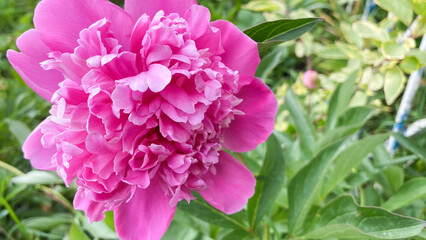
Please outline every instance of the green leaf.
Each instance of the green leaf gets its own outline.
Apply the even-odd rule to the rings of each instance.
[[[16,184],[27,184],[31,185],[36,184],[59,184],[63,183],[63,181],[57,174],[53,172],[43,171],[30,171],[24,175],[18,176],[11,179],[11,183],[12,182]]]
[[[9,119],[5,119],[5,121],[8,125],[10,131],[14,137],[16,137],[20,144],[23,145],[26,139],[31,132],[31,131],[26,124],[18,120]]]
[[[207,222],[221,227],[239,229],[244,231],[249,232],[249,228],[245,225],[244,221],[245,217],[243,216],[245,212],[241,212],[231,215],[227,215],[213,207],[204,200],[198,193],[194,193],[194,195],[197,199],[191,201],[190,205],[182,200],[178,205],[178,208],[186,213],[191,214],[191,215]]]
[[[334,160],[333,158],[333,164],[329,168],[323,183],[322,186],[321,196],[323,200],[330,191],[334,189],[337,185],[340,182],[347,176],[350,171],[361,163],[365,158],[368,154],[372,152],[389,137],[389,134],[383,134],[377,135],[369,136],[363,139],[353,143],[340,152]]]
[[[412,49],[408,54],[408,56],[412,56],[417,58],[421,63],[421,64],[425,66],[426,64],[426,51],[423,51],[419,49]]]
[[[394,193],[403,185],[404,181],[404,171],[401,167],[394,165],[390,165],[392,166],[389,166],[383,170],[383,174],[385,178],[387,183],[391,189],[392,192]]]
[[[355,71],[350,75],[345,82],[339,85],[334,92],[330,99],[328,108],[326,126],[327,130],[334,129],[332,128],[336,127],[337,121],[340,115],[345,112],[354,93],[355,85],[356,80],[358,75],[358,71]]]
[[[285,96],[285,103],[287,107],[294,122],[296,130],[300,138],[302,148],[310,158],[315,150],[315,135],[314,128],[311,122],[304,111],[302,106],[299,101],[297,97],[290,88],[289,88]]]
[[[70,224],[72,220],[70,215],[58,214],[57,215],[53,215],[48,217],[33,217],[23,220],[22,223],[25,227],[32,230],[47,231],[48,231],[62,224]]]
[[[389,40],[389,36],[387,32],[383,29],[372,23],[364,21],[358,21],[353,24],[353,31],[357,34],[363,38],[370,39],[372,39],[383,42],[383,41],[387,41]]]
[[[288,189],[289,213],[289,234],[293,233],[296,229],[304,220],[313,202],[320,187],[321,181],[325,176],[326,171],[332,160],[336,155],[342,143],[342,140],[329,145],[323,149],[313,157],[311,161],[300,170],[290,181]]]
[[[408,181],[401,186],[398,192],[397,192],[389,199],[381,206],[391,211],[396,210],[408,205],[416,200],[426,196],[426,178],[422,177],[418,177],[420,178],[415,178]]]
[[[255,227],[265,214],[271,211],[275,201],[279,194],[284,184],[285,168],[285,163],[283,153],[280,144],[273,133],[267,141],[267,150],[262,168],[257,178],[255,193],[248,203],[248,211],[249,219],[252,229],[257,229]]]
[[[263,57],[256,70],[256,76],[262,79],[266,80],[267,78],[281,61],[284,50],[282,48],[278,48],[269,53],[264,57]]]
[[[406,53],[406,48],[402,45],[399,44],[394,41],[386,41],[381,44],[381,51],[383,55],[386,59],[403,59]]]
[[[337,121],[337,127],[354,125],[358,125],[362,126],[366,121],[372,117],[375,111],[375,109],[367,107],[354,107],[348,109],[340,116],[339,117]]]
[[[412,13],[411,5],[409,0],[400,0],[396,1],[392,0],[375,0],[376,3],[381,7],[389,12],[391,12],[402,22],[406,25],[409,26],[412,20],[413,16],[413,11]]]
[[[426,150],[420,146],[414,141],[412,139],[408,138],[403,135],[399,133],[394,133],[393,135],[398,142],[404,147],[408,150],[424,160],[426,160]]]
[[[74,221],[69,232],[69,240],[90,240],[90,239],[84,232],[81,228],[81,227],[76,224],[75,225]]]
[[[423,18],[426,17],[426,1],[422,0],[409,0],[410,3],[414,12],[417,14],[422,16]]]
[[[274,46],[283,42],[295,39],[299,37],[306,32],[313,28],[315,25],[324,20],[321,18],[301,18],[299,19],[284,19],[280,20],[261,23],[250,28],[244,31],[244,33],[257,42],[261,51],[270,47]]]
[[[410,57],[406,57],[400,64],[401,69],[405,72],[405,73],[410,74],[415,71],[419,70],[422,66],[422,65],[419,60],[416,57],[412,56],[408,56]]]
[[[405,86],[406,78],[403,72],[397,67],[396,67],[386,72],[384,83],[384,90],[386,103],[389,105],[393,104],[394,102],[402,92]]]
[[[366,121],[372,117],[375,110],[371,108],[365,107],[354,107],[356,108],[351,108],[347,110],[344,114],[339,117],[337,127],[334,128],[326,132],[324,136],[320,140],[316,149],[320,149],[329,144],[346,137],[354,133],[358,130],[364,125]]]
[[[94,238],[111,239],[117,239],[117,235],[114,231],[110,229],[104,221],[90,223],[88,219],[89,218],[84,218],[83,224],[83,228],[89,232]]]
[[[279,2],[277,2],[266,0],[253,0],[255,1],[251,1],[243,6],[242,8],[245,9],[252,11],[260,12],[271,11],[275,11],[283,9]]]
[[[300,239],[327,239],[332,238],[343,239],[347,238],[352,239],[403,239],[412,237],[420,233],[426,224],[425,222],[417,219],[402,216],[389,212],[384,209],[376,207],[364,207],[357,205],[352,196],[344,195],[335,199],[318,212],[318,221],[315,229],[305,235]]]

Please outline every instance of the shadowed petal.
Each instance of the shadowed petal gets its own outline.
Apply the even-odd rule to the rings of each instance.
[[[241,31],[233,24],[227,21],[221,20],[213,22],[210,25],[220,29],[221,33],[221,39],[223,47],[225,51],[221,56],[224,64],[231,69],[236,70],[242,75],[254,76],[257,67],[260,61],[259,53],[258,52],[257,43],[250,38]]]
[[[225,130],[224,137],[224,148],[237,152],[244,152],[253,150],[257,145],[266,141],[268,137],[272,132],[274,128],[275,117],[277,112],[277,102],[274,94],[260,79],[254,78],[252,82],[242,88],[236,96],[244,101],[235,107],[245,113],[242,115],[236,115],[234,120],[230,124],[229,128]]]
[[[21,52],[21,54],[13,50],[8,50],[7,56],[11,64],[18,73],[27,84],[31,88],[38,94],[46,100],[50,101],[53,94],[59,87],[58,84],[65,79],[60,72],[56,70],[44,70],[40,65],[40,63],[48,59],[48,54],[51,50],[41,41],[39,33],[35,29],[31,29],[20,36],[17,40],[17,45]]]
[[[136,240],[140,239],[153,240],[159,240],[166,231],[172,220],[175,210],[176,209],[169,206],[170,197],[165,195],[158,183],[153,181],[146,190],[138,188],[130,201],[122,205],[116,210],[114,215],[116,228],[119,238],[125,240]]]
[[[203,198],[213,206],[227,214],[233,214],[241,210],[247,203],[249,198],[254,194],[256,181],[252,173],[242,164],[225,151],[221,151],[219,157],[219,163],[215,165],[216,171],[216,175],[209,174],[211,175],[207,182],[209,186],[208,188],[200,192]]]
[[[129,15],[122,9],[116,5],[106,0],[64,0],[60,1],[54,0],[42,0],[37,6],[35,10],[34,21],[35,28],[39,31],[43,42],[53,50],[65,52],[72,52],[77,45],[77,41],[80,31],[88,27],[97,21],[104,18],[108,19],[111,23],[111,30],[126,50],[129,49],[129,42],[130,36],[133,26],[133,21]]]
[[[125,10],[132,16],[135,21],[144,13],[152,17],[160,10],[163,10],[167,16],[169,13],[179,13],[180,16],[184,16],[185,11],[190,8],[192,4],[197,4],[196,0],[160,0],[162,1],[156,0],[125,0]]]
[[[42,170],[46,170],[50,171],[52,170],[56,170],[56,168],[51,162],[52,157],[57,151],[56,147],[54,146],[50,148],[44,148],[41,142],[42,137],[41,126],[43,122],[36,127],[26,140],[22,148],[24,154],[24,158],[29,159],[33,167]]]

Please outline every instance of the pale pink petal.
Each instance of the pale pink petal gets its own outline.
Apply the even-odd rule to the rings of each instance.
[[[111,22],[111,30],[125,49],[129,49],[129,42],[130,36],[133,26],[133,21],[129,15],[118,6],[106,0],[64,0],[60,1],[54,0],[42,0],[37,6],[34,17],[34,23],[35,27],[40,33],[43,42],[53,50],[65,52],[73,52],[75,47],[77,47],[77,41],[80,31],[88,27],[97,21],[105,18]]]
[[[252,82],[242,88],[236,96],[244,101],[235,107],[245,113],[242,115],[236,115],[234,120],[230,124],[229,128],[225,130],[224,137],[224,148],[237,152],[244,152],[253,150],[257,145],[266,141],[269,135],[273,132],[276,112],[277,114],[277,102],[274,94],[260,79],[254,78]]]
[[[134,20],[137,20],[142,14],[146,14],[152,17],[159,11],[163,10],[167,16],[169,13],[177,13],[184,17],[186,10],[190,8],[192,4],[197,4],[196,0],[160,0],[162,1],[156,0],[125,0],[125,10],[132,16]]]
[[[97,202],[90,199],[89,198],[86,194],[87,194],[84,189],[80,188],[79,188],[74,198],[73,204],[74,208],[80,210],[85,211],[90,222],[103,220],[105,218],[105,214],[104,213],[111,209],[109,209],[105,207],[105,203],[101,202]]]
[[[219,21],[212,22],[211,25],[221,30],[221,39],[223,47],[225,51],[221,56],[224,64],[231,69],[236,70],[242,75],[254,76],[257,67],[260,61],[259,53],[258,52],[257,43],[250,38],[241,31],[233,24],[227,21],[221,20],[217,20]]]
[[[21,54],[13,50],[7,50],[7,57],[14,68],[27,84],[39,95],[49,101],[50,101],[53,94],[59,87],[58,84],[65,79],[60,72],[56,70],[44,70],[40,65],[40,63],[48,59],[48,54],[51,50],[41,41],[39,33],[35,29],[31,29],[20,36],[17,40],[17,45],[21,52]]]
[[[215,165],[216,171],[215,175],[208,173],[211,175],[207,180],[208,188],[200,192],[203,198],[213,206],[227,214],[233,214],[241,210],[247,203],[249,198],[254,194],[256,181],[252,173],[242,164],[225,151],[221,151],[219,157],[219,163]]]
[[[149,88],[152,92],[159,92],[161,91],[170,83],[171,79],[171,74],[170,70],[166,67],[162,65],[158,64],[151,64],[147,73],[146,71],[146,78],[147,84]]]
[[[166,196],[164,192],[158,184],[153,181],[147,189],[142,189],[138,188],[130,201],[117,208],[114,215],[116,230],[120,239],[127,240],[136,240],[140,239],[153,240],[159,240],[168,228],[175,212],[175,208],[169,206],[170,197]]]
[[[40,125],[35,128],[26,140],[22,148],[24,154],[24,158],[29,159],[33,167],[42,170],[46,170],[50,171],[52,170],[56,170],[56,168],[52,163],[52,157],[57,151],[55,146],[48,148],[44,148],[41,141],[43,135],[41,132],[41,126],[44,122],[43,121]]]

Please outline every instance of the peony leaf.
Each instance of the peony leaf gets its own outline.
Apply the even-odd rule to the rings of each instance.
[[[256,226],[263,216],[269,212],[274,205],[274,203],[282,188],[284,183],[285,163],[283,153],[280,144],[273,133],[267,141],[267,150],[262,168],[256,179],[257,179],[256,187],[254,196],[248,201],[248,211],[249,219],[252,229],[256,229]]]
[[[352,196],[344,195],[336,198],[317,212],[316,224],[316,228],[299,239],[328,239],[330,238],[343,239],[347,238],[352,239],[403,239],[412,237],[420,233],[422,229],[426,226],[425,222],[417,219],[406,217],[389,212],[387,210],[377,207],[366,207],[358,205]]]
[[[368,154],[374,151],[376,147],[383,143],[389,136],[388,134],[377,135],[369,136],[363,139],[352,144],[338,154],[338,155],[333,161],[332,167],[328,169],[328,173],[324,179],[322,186],[321,196],[323,200],[330,191],[331,191],[350,173],[351,169],[356,167],[366,158]]]
[[[6,122],[8,126],[10,131],[14,137],[18,140],[22,147],[26,139],[31,132],[31,131],[26,124],[18,120],[8,119],[3,120]]]
[[[320,197],[319,194],[324,197],[342,178],[344,178],[349,170],[360,162],[381,143],[388,137],[388,134],[381,134],[367,137],[359,141],[350,144],[343,149],[341,147],[343,140],[330,144],[315,155],[313,159],[298,172],[290,181],[288,190],[289,206],[289,232],[293,233],[305,219],[314,201]],[[336,171],[329,172],[334,162],[334,169],[340,169]],[[352,161],[347,161],[348,157]]]
[[[315,25],[324,20],[321,18],[302,18],[298,19],[285,19],[261,23],[250,28],[243,32],[259,44],[259,51],[263,51],[273,46],[277,45],[281,43],[295,39],[299,37],[303,34],[312,29]]]
[[[330,99],[329,104],[327,115],[327,119],[326,124],[327,130],[333,129],[336,125],[339,117],[347,108],[354,92],[355,88],[355,82],[358,75],[358,71],[355,71],[348,77],[346,81],[339,85],[334,92]]]
[[[55,173],[57,172],[39,171],[30,171],[24,175],[18,176],[11,179],[11,183],[12,182],[16,184],[27,184],[31,185],[36,184],[62,184],[63,180]]]
[[[393,211],[405,206],[426,195],[426,178],[422,177],[418,177],[420,178],[415,178],[408,181],[401,186],[398,191],[383,204],[382,207],[387,209]]]
[[[227,215],[221,211],[213,207],[203,199],[199,194],[194,192],[194,196],[198,199],[192,200],[190,204],[183,201],[178,203],[178,208],[181,210],[209,223],[219,226],[227,228],[231,228],[243,230],[249,233],[249,229],[244,222],[245,216],[244,211],[231,215]]]
[[[302,148],[304,150],[308,157],[310,157],[313,155],[315,147],[315,141],[316,143],[315,136],[314,128],[312,123],[304,111],[297,97],[289,87],[285,97],[285,102],[288,109],[295,125],[296,130],[299,135]]]
[[[90,240],[90,239],[78,225],[73,222],[71,226],[71,228],[69,234],[69,240]]]

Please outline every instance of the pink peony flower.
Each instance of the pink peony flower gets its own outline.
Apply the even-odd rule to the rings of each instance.
[[[303,83],[307,88],[311,90],[315,89],[318,78],[318,73],[316,71],[312,70],[309,70],[305,72],[303,76]]]
[[[85,211],[92,222],[102,220],[106,211],[114,210],[117,233],[121,239],[160,239],[172,220],[176,205],[181,200],[193,200],[192,191],[198,191],[211,205],[228,214],[240,211],[254,193],[255,179],[247,168],[222,149],[238,152],[250,151],[266,140],[273,130],[277,106],[275,96],[261,80],[254,77],[259,60],[257,44],[227,21],[210,22],[210,14],[207,8],[197,5],[195,0],[126,0],[124,10],[106,0],[42,0],[36,8],[34,19],[35,28],[24,33],[16,42],[21,52],[9,50],[7,55],[11,64],[33,90],[53,104],[49,117],[36,127],[23,146],[24,157],[36,168],[44,170],[56,170],[68,186],[75,178],[78,189],[74,201],[75,208]]]

